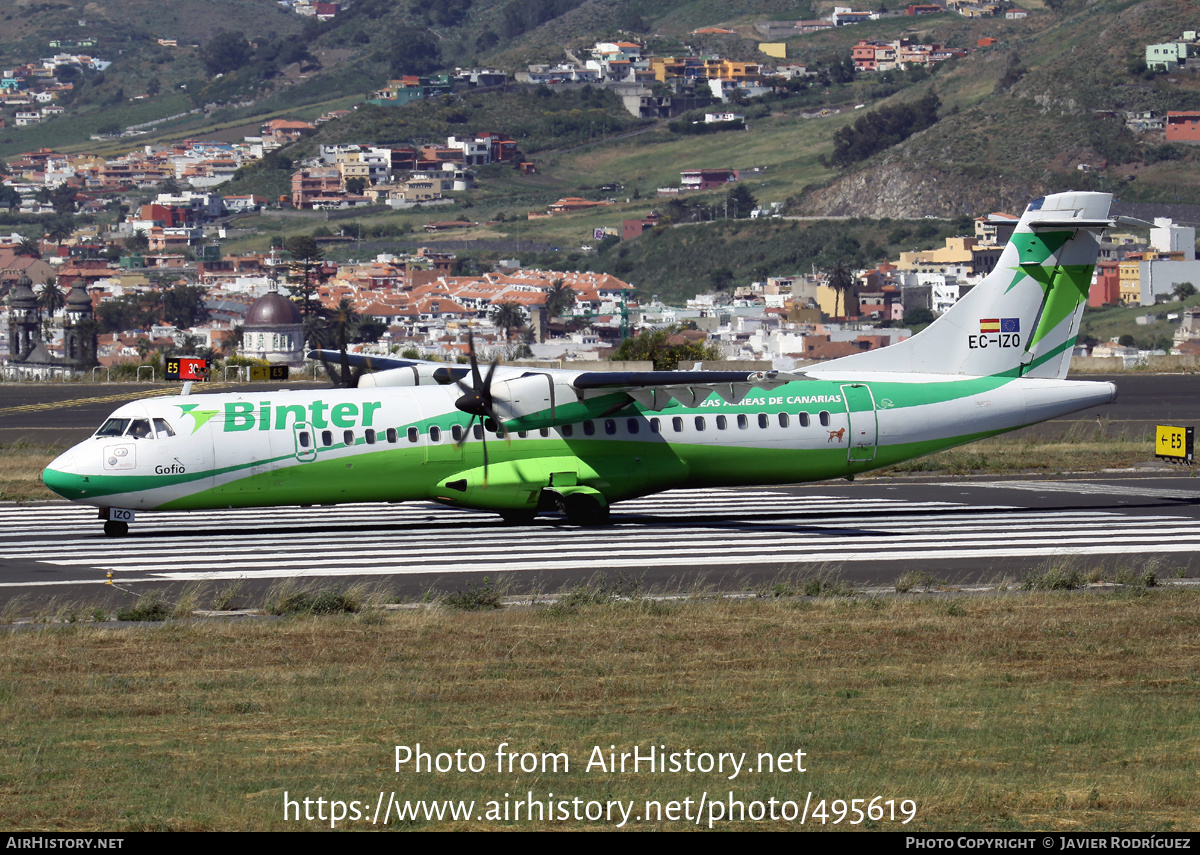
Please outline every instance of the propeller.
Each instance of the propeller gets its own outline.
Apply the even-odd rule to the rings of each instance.
[[[495,358],[490,365],[485,376],[481,375],[474,345],[473,333],[468,329],[468,340],[470,363],[470,386],[465,382],[465,378],[456,379],[456,385],[465,393],[457,399],[455,404],[458,409],[472,416],[462,436],[456,444],[461,448],[470,436],[472,428],[477,417],[483,423],[485,419],[491,419],[498,432],[504,433],[507,442],[509,438],[503,428],[503,423],[494,410],[491,389],[492,379],[499,360]],[[483,486],[486,487],[489,462],[485,430],[481,440],[484,468]]]

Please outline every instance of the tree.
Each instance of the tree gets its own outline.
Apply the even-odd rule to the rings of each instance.
[[[316,288],[323,276],[323,251],[312,236],[299,235],[287,239],[284,243],[284,248],[295,260],[290,277],[297,287],[293,293],[304,317],[306,337],[317,347],[326,340],[317,316],[311,324],[310,317],[321,315],[322,307],[316,296]]]
[[[1010,51],[1007,56],[1005,70],[997,82],[995,88],[996,93],[1006,91],[1014,85],[1025,75],[1026,71],[1022,64],[1018,54],[1014,51]]]
[[[424,75],[439,68],[442,62],[441,50],[436,40],[425,28],[406,26],[395,28],[388,51],[393,75],[399,77],[406,75]]]
[[[65,306],[66,297],[63,291],[55,279],[51,278],[43,285],[38,297],[38,306],[51,317]]]
[[[24,256],[34,258],[41,258],[41,250],[38,241],[26,237],[21,240],[15,250],[16,256]]]
[[[149,238],[144,230],[138,230],[130,237],[125,240],[125,247],[131,254],[144,253],[149,249]]]
[[[163,318],[178,329],[188,329],[204,323],[209,319],[209,310],[205,304],[206,290],[200,285],[177,285],[161,292],[161,301]]]
[[[749,218],[753,210],[759,206],[757,200],[746,186],[742,184],[738,184],[729,190],[726,196],[726,206],[730,216],[735,219],[744,218]]]
[[[1198,292],[1196,288],[1191,282],[1181,282],[1176,285],[1172,292],[1177,301],[1183,301],[1193,296]]]
[[[504,330],[506,340],[511,337],[512,329],[522,327],[526,321],[523,309],[518,303],[510,301],[498,303],[493,309],[491,315],[491,320],[496,327]]]
[[[546,307],[548,316],[559,317],[570,313],[574,307],[576,296],[575,290],[566,284],[562,278],[553,281],[547,295]]]
[[[840,305],[844,312],[846,308],[846,302],[851,291],[855,286],[855,278],[850,269],[839,260],[834,262],[827,274],[827,283],[835,292],[835,308],[834,317],[840,317],[843,313],[838,310]]]
[[[56,214],[69,217],[75,213],[77,201],[77,190],[64,182],[52,191],[49,201],[54,207]]]
[[[200,58],[211,75],[225,74],[238,70],[249,61],[252,51],[244,33],[240,31],[233,32],[223,31],[218,33],[201,49]]]
[[[61,246],[62,242],[66,240],[72,236],[74,232],[74,224],[72,218],[68,216],[60,216],[55,218],[48,224],[47,237],[51,241],[55,242],[56,246]]]
[[[679,335],[681,329],[674,325],[666,328],[643,332],[633,337],[625,339],[609,358],[613,360],[652,361],[655,370],[668,371],[675,370],[681,363],[688,364],[698,361],[721,359],[723,355],[717,345],[697,340],[678,340],[672,343],[671,338]]]
[[[11,186],[7,184],[0,184],[0,206],[10,210],[19,207],[21,203],[21,198],[19,193]]]
[[[361,195],[366,187],[366,180],[361,177],[352,177],[345,180],[345,189],[347,194],[352,195]]]

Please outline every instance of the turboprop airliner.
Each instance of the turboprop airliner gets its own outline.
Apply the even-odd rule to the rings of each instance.
[[[675,371],[621,372],[538,370],[493,364],[483,373],[472,351],[469,367],[318,352],[362,372],[352,389],[179,395],[131,402],[117,409],[92,436],[57,458],[42,474],[46,486],[72,502],[97,506],[107,535],[122,536],[141,512],[418,500],[496,512],[510,522],[528,522],[541,512],[563,512],[571,525],[603,525],[614,502],[669,489],[794,483],[843,478],[1113,401],[1117,391],[1111,383],[1065,380],[1103,230],[1110,227],[1108,194],[1079,192],[1046,196],[1029,204],[991,274],[921,333],[893,346],[849,356],[794,372]]]

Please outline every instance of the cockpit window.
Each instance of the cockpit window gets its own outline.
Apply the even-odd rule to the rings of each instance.
[[[157,437],[161,439],[174,436],[174,432],[168,423],[163,418],[154,418],[153,421]]]
[[[104,424],[96,433],[95,436],[100,437],[118,436],[123,435],[130,422],[130,419],[116,418],[110,418]]]
[[[134,419],[125,435],[135,438],[152,438],[152,433],[149,420],[145,419]]]

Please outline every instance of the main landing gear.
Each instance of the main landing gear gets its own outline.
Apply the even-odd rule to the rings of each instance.
[[[603,495],[592,488],[570,488],[562,492],[550,489],[543,491],[536,511],[527,508],[499,510],[499,516],[510,525],[530,525],[539,512],[558,512],[564,515],[569,525],[584,527],[599,527],[609,523],[609,507]]]
[[[129,523],[122,521],[109,520],[104,523],[104,532],[107,537],[123,537],[127,535],[129,530]]]

